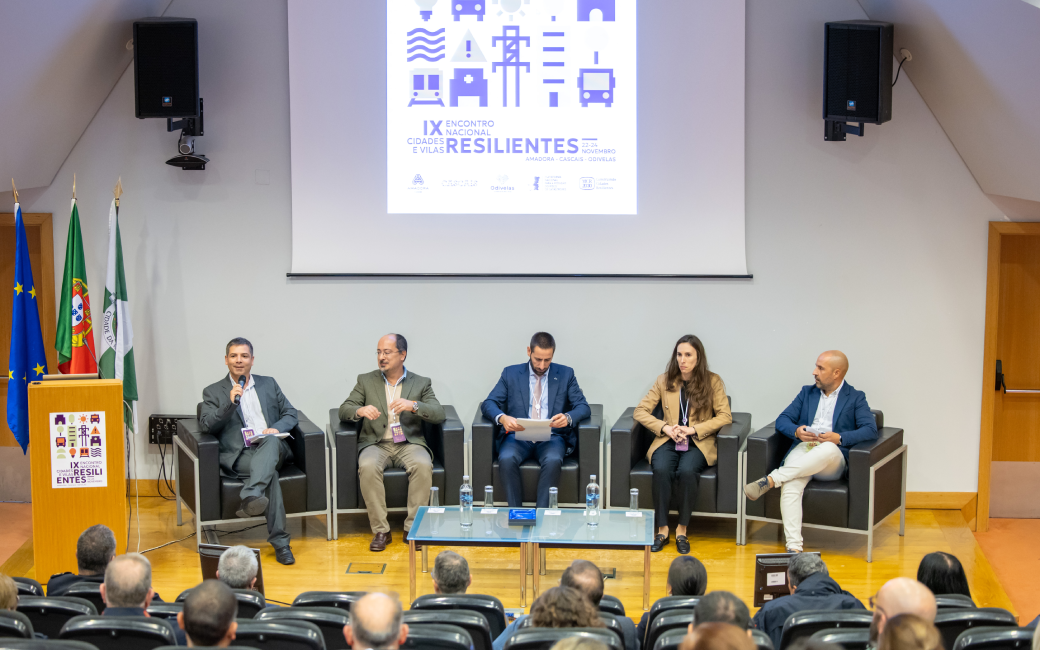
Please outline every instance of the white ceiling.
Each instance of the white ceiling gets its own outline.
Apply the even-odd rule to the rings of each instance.
[[[133,58],[125,46],[132,36],[132,20],[161,15],[172,0],[0,0],[0,22],[4,27],[0,43],[0,175],[5,185],[13,177],[20,190],[50,185],[63,162]]]

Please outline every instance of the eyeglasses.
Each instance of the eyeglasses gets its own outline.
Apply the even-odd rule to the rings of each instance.
[[[870,609],[878,613],[882,616],[887,616],[884,611],[884,610],[877,606],[877,595],[869,597],[869,605]]]
[[[389,351],[383,350],[377,350],[377,358],[386,356],[387,357],[392,356],[395,354],[399,354],[399,352],[394,350]]]

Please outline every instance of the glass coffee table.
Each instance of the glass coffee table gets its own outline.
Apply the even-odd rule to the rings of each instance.
[[[526,607],[527,546],[531,545],[536,564],[540,564],[540,548],[560,548],[642,550],[644,554],[643,610],[649,610],[650,564],[650,547],[653,541],[653,510],[602,510],[596,527],[589,527],[584,509],[538,509],[535,525],[513,526],[508,524],[508,508],[500,507],[483,514],[482,508],[474,508],[472,527],[461,527],[459,506],[432,508],[423,506],[418,510],[409,539],[410,599],[415,600],[416,574],[415,542],[432,545],[463,546],[517,546],[520,551],[520,586],[521,606]],[[532,580],[534,595],[538,595],[540,567],[533,567]]]

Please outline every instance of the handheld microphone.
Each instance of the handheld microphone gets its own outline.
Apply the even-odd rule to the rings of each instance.
[[[243,376],[241,376],[238,382],[239,386],[244,387],[246,383],[246,378]],[[241,395],[237,395],[234,400],[234,405],[240,405]]]

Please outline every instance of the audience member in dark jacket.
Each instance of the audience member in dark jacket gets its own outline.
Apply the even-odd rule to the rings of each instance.
[[[86,529],[78,538],[76,551],[78,574],[68,572],[51,576],[47,584],[47,596],[62,596],[74,583],[86,581],[90,582],[103,583],[105,571],[110,561],[115,557],[116,549],[116,541],[112,530],[101,524],[97,524]]]
[[[668,596],[701,596],[705,594],[707,585],[707,578],[705,566],[696,558],[691,555],[680,555],[673,560],[669,569],[666,586],[666,592]],[[649,612],[643,614],[636,631],[640,645],[644,642],[649,619]]]
[[[865,609],[862,603],[848,592],[842,590],[839,584],[829,577],[828,569],[819,555],[806,553],[794,556],[790,562],[787,574],[791,594],[766,603],[755,615],[752,622],[753,626],[769,635],[775,648],[779,648],[784,624],[790,615],[801,611],[818,610],[834,610]]]
[[[103,616],[122,617],[149,617],[146,611],[152,601],[154,593],[151,587],[151,565],[147,558],[137,552],[115,557],[109,564],[105,573],[105,580],[101,587],[101,595],[107,605]],[[170,624],[178,645],[187,645],[184,631],[177,626]]]

